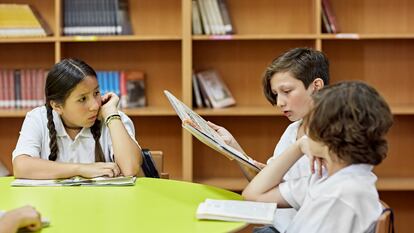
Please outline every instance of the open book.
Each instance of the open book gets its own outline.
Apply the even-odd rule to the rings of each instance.
[[[276,203],[255,202],[247,201],[225,200],[220,200],[206,199],[205,201],[199,204],[196,214],[197,219],[206,219],[217,220],[230,221],[245,222],[257,224],[273,224],[275,214],[277,207]]]
[[[94,186],[131,186],[135,184],[136,177],[131,176],[123,177],[115,177],[111,178],[107,177],[102,177],[90,178],[90,179],[77,176],[68,179],[48,180],[43,180],[21,179],[15,179],[11,184],[11,186],[77,186],[81,185]]]
[[[169,92],[165,90],[164,93],[170,102],[179,117],[182,121],[182,126],[194,136],[202,142],[208,146],[219,152],[224,155],[231,160],[235,159],[236,160],[252,168],[257,171],[262,170],[254,164],[254,160],[248,156],[228,145],[224,141],[216,131],[210,127],[204,119],[188,107],[182,102]]]

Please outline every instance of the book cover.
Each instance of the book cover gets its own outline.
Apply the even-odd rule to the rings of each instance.
[[[201,21],[199,8],[198,3],[196,0],[192,0],[192,31],[194,35],[199,35],[203,34],[202,26]]]
[[[127,93],[126,98],[126,107],[128,108],[145,107],[147,103],[146,96],[146,89],[145,76],[144,72],[140,71],[124,71],[125,83],[125,88]]]
[[[227,157],[227,158],[231,160],[235,160],[246,165],[256,171],[260,171],[261,169],[255,165],[254,160],[247,155],[241,152],[226,144],[219,134],[215,130],[210,127],[204,119],[169,92],[165,90],[164,93],[166,96],[182,122],[182,127],[191,133],[195,137],[206,145]]]
[[[273,224],[277,207],[276,203],[255,202],[249,201],[227,200],[222,200],[206,199],[204,202],[200,203],[197,209],[196,216],[199,219],[217,220],[228,221],[244,222],[256,224]]]
[[[234,105],[236,102],[232,95],[230,91],[221,78],[216,70],[208,70],[197,73],[197,76],[201,85],[204,89],[211,104],[213,108],[222,108]]]
[[[44,180],[22,179],[15,179],[11,184],[11,186],[78,186],[82,185],[91,186],[131,186],[135,184],[136,178],[132,176],[120,177],[112,177],[114,178],[107,177],[85,178],[77,176],[70,178],[66,179],[48,180]]]

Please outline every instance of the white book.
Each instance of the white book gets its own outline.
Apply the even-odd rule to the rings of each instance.
[[[224,155],[231,160],[235,159],[240,162],[259,172],[261,169],[256,166],[253,159],[247,155],[241,152],[226,144],[219,134],[215,130],[210,127],[204,119],[169,92],[165,90],[164,93],[173,107],[177,114],[180,118],[182,122],[182,127],[188,131],[194,136],[202,142],[213,149]]]
[[[255,202],[249,201],[223,200],[206,199],[205,201],[199,204],[196,214],[197,219],[203,219],[218,220],[229,221],[244,222],[258,224],[273,224],[277,205],[276,203]]]
[[[22,179],[15,179],[11,184],[11,186],[78,186],[82,185],[91,186],[130,186],[135,185],[136,177],[130,176],[122,177],[124,176],[118,177],[112,177],[114,178],[107,177],[85,178],[77,176],[68,179],[48,180],[44,180]]]

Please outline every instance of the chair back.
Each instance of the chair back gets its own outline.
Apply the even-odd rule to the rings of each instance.
[[[383,211],[378,220],[376,224],[375,231],[375,233],[394,233],[394,218],[393,211],[385,202],[381,201],[381,204],[384,206]]]

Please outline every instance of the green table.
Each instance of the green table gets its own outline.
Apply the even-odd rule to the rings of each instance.
[[[32,205],[51,221],[51,225],[41,231],[46,233],[53,232],[71,232],[75,233],[88,232],[114,232],[118,233],[129,232],[223,232],[235,231],[246,226],[246,223],[197,220],[195,215],[198,204],[208,198],[241,200],[241,195],[229,191],[205,185],[172,180],[145,178],[138,178],[135,186],[117,187],[86,187],[82,186],[72,187],[10,187],[13,177],[0,178],[0,209],[8,210],[28,204]]]

